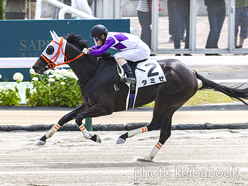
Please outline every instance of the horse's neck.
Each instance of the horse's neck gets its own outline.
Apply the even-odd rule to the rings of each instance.
[[[98,75],[101,76],[107,75],[113,73],[114,70],[116,70],[116,66],[113,58],[107,58],[107,57],[101,60],[102,61],[97,60],[97,57],[88,55],[84,55],[74,61],[72,61],[69,65],[76,75],[82,84],[83,83],[88,82],[88,80],[96,74],[100,74]],[[70,44],[68,44],[68,46],[66,48],[66,55],[69,61],[80,55],[80,51]],[[111,65],[110,61],[113,60],[113,62]]]
[[[92,75],[97,67],[97,63],[95,58],[95,61],[91,61],[94,60],[89,56],[83,56],[78,59],[69,63],[69,65],[73,71],[80,81],[82,83],[86,82]]]

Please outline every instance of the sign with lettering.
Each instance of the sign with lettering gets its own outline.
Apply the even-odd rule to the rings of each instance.
[[[54,30],[59,36],[66,36],[72,32],[77,34],[83,36],[84,39],[89,41],[90,46],[94,45],[94,41],[90,36],[92,27],[97,24],[102,24],[106,26],[109,31],[124,32],[130,32],[130,23],[129,19],[103,19],[87,20],[76,19],[72,20],[0,20],[0,37],[1,35],[0,44],[0,57],[39,57],[42,52],[52,39],[50,34],[50,30]]]

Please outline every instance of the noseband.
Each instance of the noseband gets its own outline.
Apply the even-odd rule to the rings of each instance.
[[[84,54],[83,52],[77,56],[73,59],[72,60],[68,60],[66,56],[64,51],[63,50],[63,46],[62,48],[63,42],[63,37],[59,37],[61,38],[60,43],[57,42],[53,40],[52,42],[53,42],[59,45],[59,47],[56,54],[50,59],[48,60],[42,53],[41,56],[48,64],[50,68],[50,69],[54,70],[54,67],[59,66],[65,64],[67,64],[79,58]],[[61,63],[55,64],[59,56],[60,52],[60,49],[63,54],[65,59],[65,62]],[[54,59],[53,63],[51,60],[53,60]]]

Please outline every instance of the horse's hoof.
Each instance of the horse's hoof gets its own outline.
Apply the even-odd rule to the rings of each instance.
[[[101,143],[101,140],[99,136],[97,134],[96,137],[96,141],[97,143]]]
[[[91,138],[91,140],[93,140],[94,142],[101,143],[101,140],[99,136],[95,134],[95,136],[94,134]]]
[[[45,144],[47,142],[45,141],[40,140],[38,141],[37,141],[36,145],[39,146],[41,146]]]
[[[139,158],[137,159],[138,161],[147,162],[153,162],[153,160],[151,158],[147,157],[143,158]]]
[[[118,141],[117,139],[116,144],[122,144],[126,142],[127,141],[122,138],[118,138]]]

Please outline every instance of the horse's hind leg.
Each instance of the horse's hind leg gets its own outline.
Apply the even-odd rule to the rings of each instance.
[[[122,135],[118,138],[116,143],[118,144],[122,144],[125,143],[127,138],[130,138],[138,134],[145,133],[143,132],[148,132],[148,130],[146,126],[133,130],[130,131],[125,133],[125,134]]]
[[[146,126],[136,129],[129,131],[122,135],[118,138],[116,143],[118,144],[122,144],[125,143],[127,138],[130,138],[136,135],[144,133],[150,131],[154,130],[158,128],[159,128],[160,124],[158,123],[152,124],[152,122],[147,126]]]
[[[62,126],[67,122],[73,119],[77,116],[77,114],[85,110],[86,108],[85,104],[83,102],[83,104],[74,110],[64,116],[59,120],[58,124],[56,124],[48,131],[47,132],[45,135],[40,138],[36,144],[36,145],[41,146],[39,145],[43,145],[45,144],[47,139],[52,137],[54,134],[54,133],[58,131],[61,126]]]
[[[162,147],[168,138],[170,137],[171,133],[171,125],[172,115],[170,116],[165,116],[164,121],[163,121],[160,133],[160,137],[158,142],[157,142],[155,146],[150,153],[150,154],[143,159],[141,159],[139,160],[152,161],[155,156]]]
[[[127,132],[119,137],[116,143],[118,144],[122,144],[125,143],[127,138],[130,138],[138,134],[144,133],[150,131],[160,128],[160,124],[162,121],[163,115],[163,111],[160,106],[157,106],[158,102],[156,101],[155,100],[155,104],[153,112],[153,117],[151,123],[147,126],[143,127],[133,130]]]
[[[162,118],[160,134],[159,140],[148,156],[147,156],[143,159],[140,160],[151,161],[152,161],[155,156],[162,147],[169,137],[170,137],[171,133],[171,129],[172,117],[175,111],[179,109],[182,105],[188,101],[192,95],[189,95],[189,96],[181,100],[177,100],[176,104],[168,101],[168,102],[167,106],[163,107],[163,109],[161,109],[163,112],[163,118]]]

